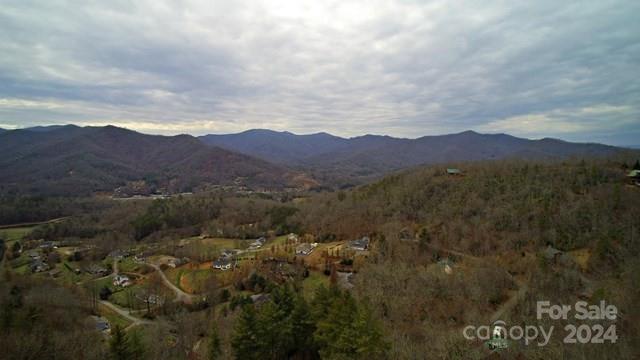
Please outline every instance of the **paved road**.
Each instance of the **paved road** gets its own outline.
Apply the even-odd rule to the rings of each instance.
[[[0,225],[0,229],[6,229],[22,227],[28,227],[40,225],[45,224],[49,224],[59,222],[66,219],[71,218],[71,216],[67,216],[65,217],[57,218],[46,221],[38,222],[34,222],[20,223],[14,224]]]
[[[161,278],[165,285],[175,293],[176,297],[176,301],[180,301],[184,303],[191,304],[197,297],[196,295],[192,295],[187,293],[183,291],[172,283],[168,279],[164,273],[160,268],[160,267],[154,264],[148,263],[144,263],[152,267],[159,273]]]
[[[105,306],[114,311],[123,317],[132,322],[126,329],[130,328],[134,326],[143,325],[153,324],[152,321],[140,319],[131,315],[129,310],[124,309],[119,307],[108,301],[103,300],[99,300],[100,304]]]

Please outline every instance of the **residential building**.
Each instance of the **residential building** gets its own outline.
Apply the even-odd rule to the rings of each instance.
[[[131,285],[131,281],[130,281],[129,277],[128,277],[124,275],[116,275],[113,281],[113,285],[116,286],[123,287],[127,287]]]
[[[305,243],[298,245],[296,248],[296,255],[302,256],[306,256],[313,252],[313,250],[317,247],[317,243]]]
[[[232,261],[230,259],[220,257],[222,258],[219,258],[213,262],[212,267],[215,269],[224,270],[222,271],[231,269],[232,265]]]
[[[353,250],[360,251],[364,251],[369,249],[369,245],[370,239],[366,236],[359,239],[354,240],[349,242],[348,247]]]

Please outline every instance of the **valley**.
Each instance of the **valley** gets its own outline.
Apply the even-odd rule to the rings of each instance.
[[[21,224],[0,229],[5,248],[3,275],[20,288],[40,291],[33,285],[45,282],[74,293],[87,317],[96,316],[105,343],[117,332],[139,337],[145,352],[152,336],[165,339],[155,356],[186,356],[204,358],[211,340],[184,328],[186,323],[213,324],[224,357],[244,351],[242,320],[255,307],[256,316],[268,316],[263,307],[278,306],[281,295],[302,306],[310,306],[317,338],[323,318],[312,314],[325,297],[348,295],[360,315],[367,317],[369,335],[377,339],[371,350],[374,357],[409,358],[411,353],[451,356],[453,350],[465,358],[482,358],[490,354],[483,342],[467,342],[459,337],[467,324],[531,321],[531,304],[540,299],[600,301],[603,297],[615,303],[625,316],[633,316],[633,297],[616,296],[616,289],[631,289],[636,247],[639,189],[628,180],[622,157],[573,161],[503,161],[462,163],[456,172],[452,167],[430,166],[408,170],[353,189],[305,195],[287,200],[278,193],[242,193],[221,189],[156,199],[134,198],[124,201],[94,199],[93,210],[38,224]],[[508,353],[542,357],[563,345],[554,337],[547,346],[537,349],[512,341]],[[636,328],[626,320],[621,325],[627,342]],[[325,351],[352,351],[346,348]],[[263,351],[253,347],[252,354]]]

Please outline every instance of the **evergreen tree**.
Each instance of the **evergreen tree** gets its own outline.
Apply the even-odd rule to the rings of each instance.
[[[315,352],[315,343],[313,340],[313,334],[315,330],[315,324],[312,318],[310,308],[302,295],[298,294],[295,299],[295,306],[290,316],[292,337],[294,348],[303,353]]]
[[[319,346],[319,352],[322,358],[339,359],[373,359],[384,358],[389,345],[384,342],[381,327],[373,318],[367,306],[359,306],[350,293],[341,291],[336,288],[332,289],[319,289],[320,299],[314,302],[316,308],[313,313],[317,315],[317,328],[314,334],[314,338]]]
[[[215,360],[219,358],[221,354],[221,341],[216,324],[214,323],[211,329],[211,332],[209,336],[209,343],[208,354],[209,360]]]
[[[241,312],[236,322],[234,329],[234,334],[231,341],[231,344],[237,359],[245,359],[249,360],[256,359],[260,359],[258,342],[259,336],[258,327],[258,323],[255,309],[252,305],[248,304],[242,306]]]
[[[129,346],[126,335],[119,325],[116,325],[112,332],[110,342],[110,351],[111,359],[116,360],[127,360],[132,359],[132,355]]]
[[[633,168],[635,170],[640,170],[640,160],[636,160],[636,161]]]
[[[145,358],[145,349],[142,341],[140,332],[135,330],[130,332],[130,333],[126,335],[130,355],[130,358],[136,360],[140,360]]]

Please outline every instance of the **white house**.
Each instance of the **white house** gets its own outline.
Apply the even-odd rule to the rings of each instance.
[[[212,265],[214,269],[224,270],[228,270],[231,269],[232,263],[230,259],[226,258],[218,258],[218,259],[214,261]]]
[[[130,279],[127,276],[123,275],[116,275],[113,281],[113,285],[115,286],[126,287],[131,285]]]
[[[250,245],[249,249],[253,250],[261,248],[266,243],[266,239],[265,237],[261,237],[257,239]]]
[[[317,247],[317,243],[305,243],[298,245],[296,248],[296,255],[304,256],[308,255],[313,252],[313,250]]]

